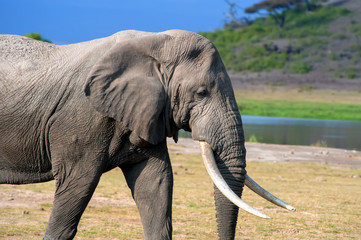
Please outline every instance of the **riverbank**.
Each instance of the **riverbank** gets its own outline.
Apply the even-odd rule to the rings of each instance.
[[[361,169],[361,151],[337,149],[335,148],[331,148],[308,146],[280,145],[274,144],[254,143],[248,142],[246,143],[247,155],[247,161],[268,162],[280,163],[289,162],[294,162],[323,163],[332,167],[358,169]],[[184,138],[180,138],[178,143],[176,145],[170,138],[168,141],[168,147],[171,154],[200,154],[199,144],[195,140]]]

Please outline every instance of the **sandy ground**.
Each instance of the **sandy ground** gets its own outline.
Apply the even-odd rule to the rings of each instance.
[[[44,193],[40,193],[29,190],[17,189],[16,188],[9,190],[0,192],[0,208],[7,207],[19,207],[38,208],[42,204],[46,204],[53,203],[53,192]],[[101,197],[99,194],[95,193],[90,201],[89,206],[113,206],[117,207],[124,206],[135,206],[135,203],[132,198],[125,196],[119,196],[115,199],[105,198],[107,197]]]
[[[247,153],[247,161],[274,162],[289,162],[293,161],[304,162],[316,162],[325,163],[333,167],[361,169],[361,152],[330,148],[302,146],[280,145],[256,143],[246,143]],[[0,207],[27,207],[38,208],[42,204],[48,204],[53,202],[53,192],[44,193],[40,193],[32,191],[19,189],[15,188],[0,191]],[[199,143],[190,139],[180,138],[176,145],[172,139],[168,139],[168,144],[169,152],[173,154],[200,154]],[[130,197],[120,196],[115,199],[111,199],[103,197],[96,193],[95,193],[89,205],[92,206],[133,206],[135,205],[134,201]]]

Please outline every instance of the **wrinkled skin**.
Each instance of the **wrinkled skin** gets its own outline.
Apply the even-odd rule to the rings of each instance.
[[[107,38],[66,46],[58,46],[17,36],[1,35],[0,41],[0,183],[21,184],[56,180],[56,192],[52,211],[44,239],[72,239],[76,233],[78,223],[103,173],[117,167],[122,169],[140,213],[146,239],[171,239],[172,230],[171,213],[173,178],[171,165],[166,144],[166,136],[176,138],[178,129],[191,130],[193,139],[208,142],[212,148],[221,174],[236,194],[240,196],[243,188],[245,171],[245,151],[242,124],[228,75],[217,51],[211,42],[197,34],[176,30],[159,33],[150,33],[131,31],[121,32]],[[234,239],[238,208],[228,200],[215,187],[215,201],[217,213],[219,239]]]

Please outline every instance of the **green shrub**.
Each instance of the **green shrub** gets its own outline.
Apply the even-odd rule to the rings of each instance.
[[[343,78],[344,76],[342,72],[340,71],[336,71],[334,74],[335,77],[339,78]]]
[[[253,142],[258,143],[259,142],[256,136],[256,135],[253,134],[249,137],[248,142]]]
[[[354,79],[358,77],[358,75],[355,68],[354,67],[350,67],[346,69],[345,72],[347,78],[350,79]]]
[[[329,59],[335,61],[339,59],[339,55],[335,53],[331,53],[329,57]]]
[[[264,46],[255,46],[247,45],[243,52],[241,53],[248,57],[260,57],[265,56],[269,53],[268,52]]]
[[[315,25],[319,25],[326,24],[340,16],[344,16],[349,14],[352,12],[348,10],[349,9],[339,7],[327,6],[328,7],[323,7],[318,9],[318,10],[311,12],[307,14],[303,13],[299,13],[294,11],[290,11],[288,23],[289,28],[290,27],[299,27]]]
[[[355,25],[351,25],[349,28],[350,31],[356,35],[354,36],[361,36],[361,24],[353,24]]]
[[[332,37],[334,39],[343,40],[348,39],[348,36],[344,34],[338,33],[337,34],[333,34]]]
[[[334,74],[335,77],[341,78],[345,77],[349,79],[354,79],[360,76],[358,75],[357,71],[358,70],[353,67],[345,67],[347,68],[343,68],[336,72]]]
[[[288,57],[287,53],[280,53],[272,52],[272,53],[268,55],[264,55],[259,51],[255,50],[250,56],[243,52],[240,52],[237,56],[237,63],[234,65],[232,69],[238,71],[248,70],[249,71],[257,72],[274,69],[279,69],[283,68],[288,58]]]
[[[355,61],[356,59],[356,61],[361,59],[361,43],[356,43],[358,44],[354,44],[350,45],[350,49],[352,53],[353,51],[353,57]]]
[[[42,37],[43,36],[39,33],[37,33],[31,32],[33,33],[26,34],[23,36],[30,38],[40,41],[51,43],[51,41]]]
[[[312,66],[304,62],[296,62],[292,64],[290,68],[291,72],[297,74],[303,74],[308,73],[312,70]]]

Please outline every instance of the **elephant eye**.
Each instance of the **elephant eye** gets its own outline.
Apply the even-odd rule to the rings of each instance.
[[[203,97],[207,96],[208,92],[206,88],[204,87],[200,87],[197,91],[196,93],[198,95],[196,96]]]

